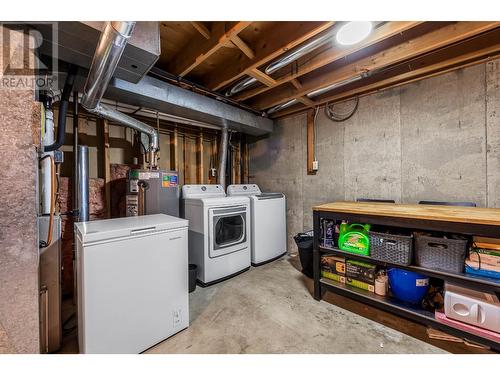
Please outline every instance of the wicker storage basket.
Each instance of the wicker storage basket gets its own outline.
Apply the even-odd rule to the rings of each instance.
[[[412,263],[413,253],[413,235],[399,235],[369,231],[370,245],[370,256],[375,259],[392,263],[404,265],[409,265]]]
[[[466,239],[446,238],[434,237],[419,233],[415,233],[415,262],[417,266],[457,273],[463,272],[464,267],[464,263],[467,253],[468,240]]]

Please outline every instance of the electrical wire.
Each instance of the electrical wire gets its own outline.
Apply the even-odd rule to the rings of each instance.
[[[338,122],[342,122],[347,120],[353,116],[356,112],[358,108],[359,102],[359,97],[355,98],[354,106],[352,109],[344,113],[340,112],[336,112],[335,103],[330,104],[328,101],[325,105],[325,114],[331,121]]]

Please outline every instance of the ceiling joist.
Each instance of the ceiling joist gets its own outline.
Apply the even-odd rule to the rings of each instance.
[[[227,23],[225,22],[215,22],[211,31],[209,40],[207,41],[204,36],[196,37],[189,44],[189,45],[180,52],[169,65],[168,71],[178,76],[182,77],[186,75],[216,52],[236,35],[248,26],[251,22],[244,21],[246,22],[237,22],[226,31]]]
[[[433,31],[367,57],[312,78],[307,81],[302,81],[302,88],[298,89],[289,85],[277,87],[271,90],[265,95],[256,98],[249,104],[257,109],[263,110],[306,95],[313,91],[360,76],[421,55],[429,52],[475,36],[500,26],[500,22],[459,22]]]
[[[472,40],[449,47],[438,53],[434,53],[426,58],[420,58],[404,63],[410,71],[385,78],[372,83],[344,91],[339,92],[332,95],[320,98],[315,101],[315,105],[323,105],[329,102],[341,102],[357,96],[367,95],[380,90],[396,87],[419,80],[439,75],[462,68],[480,63],[500,56],[500,43],[494,43],[500,39],[500,28],[477,38],[482,40]],[[277,118],[286,116],[306,110],[308,108],[295,106],[276,113],[272,118]],[[448,55],[456,55],[434,63],[429,63],[425,60],[431,61],[438,54],[443,56]],[[462,53],[460,52],[472,50],[470,52]]]
[[[291,73],[276,79],[276,86],[282,85],[290,81],[295,86],[294,80],[303,75],[304,75],[365,48],[380,42],[396,35],[402,33],[423,23],[419,21],[397,21],[395,22],[389,22],[379,27],[364,41],[354,46],[349,48],[337,46],[332,43],[332,47],[311,58],[308,62],[298,67]],[[245,100],[268,91],[272,87],[260,87],[243,92],[235,97],[236,100]]]
[[[196,22],[192,21],[191,24],[205,39],[209,40],[211,35],[210,30],[201,22]]]
[[[269,87],[273,87],[276,85],[276,81],[268,75],[264,73],[258,69],[252,69],[252,70],[248,72],[248,75],[256,79],[263,84]]]
[[[231,36],[231,42],[243,52],[249,59],[253,59],[255,58],[255,54],[252,49],[248,46],[248,44],[243,41],[237,34],[235,34]]]
[[[264,36],[259,40],[254,43],[253,50],[255,54],[255,58],[251,60],[245,60],[229,66],[220,66],[202,83],[207,87],[213,90],[218,90],[230,83],[246,75],[253,70],[269,62],[290,49],[313,37],[332,26],[335,22],[277,22],[273,31]]]

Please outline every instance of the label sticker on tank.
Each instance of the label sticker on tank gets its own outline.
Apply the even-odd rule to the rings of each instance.
[[[427,286],[429,283],[429,279],[416,279],[416,286]]]
[[[178,176],[175,174],[163,174],[162,179],[162,187],[166,188],[169,187],[174,187],[178,185]]]
[[[150,173],[148,172],[140,172],[138,178],[142,180],[146,180],[150,178]]]
[[[160,176],[159,172],[150,172],[149,174],[149,178],[153,179],[154,178],[160,178]]]

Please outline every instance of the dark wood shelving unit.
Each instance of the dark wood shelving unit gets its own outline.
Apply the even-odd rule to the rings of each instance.
[[[398,315],[403,317],[426,325],[455,336],[464,338],[470,341],[488,346],[497,351],[500,351],[500,343],[494,342],[487,338],[476,335],[447,325],[436,320],[433,313],[424,309],[402,303],[392,297],[384,296],[379,296],[374,293],[357,288],[321,277],[320,282],[323,288],[332,292],[364,303]]]
[[[395,217],[390,214],[379,213],[370,215],[364,212],[344,212],[340,209],[321,206],[315,207],[313,216],[314,222],[314,299],[321,300],[324,292],[329,291],[395,314],[464,339],[485,345],[496,351],[500,351],[500,343],[484,337],[452,327],[436,320],[434,313],[421,308],[405,304],[389,296],[380,296],[370,292],[321,277],[320,266],[321,254],[329,254],[339,256],[349,259],[364,261],[386,267],[395,267],[415,272],[473,289],[500,295],[500,280],[461,273],[454,273],[410,265],[406,266],[374,259],[369,256],[358,255],[335,248],[321,246],[320,239],[320,225],[321,219],[328,219],[337,221],[346,220],[352,222],[356,222],[432,231],[435,230],[456,233],[484,235],[500,238],[500,221],[494,224],[473,222],[469,223],[438,220],[433,220],[430,216],[425,218]],[[441,209],[433,207],[433,212]],[[398,206],[388,204],[389,208]]]
[[[341,250],[337,248],[329,248],[319,245],[319,252],[344,257],[350,259],[364,261],[386,267],[393,267],[415,272],[454,283],[454,284],[461,285],[468,287],[474,287],[474,289],[490,293],[500,293],[500,283],[496,280],[491,278],[483,277],[461,273],[460,274],[410,265],[409,266],[378,260],[371,257],[355,254]]]

